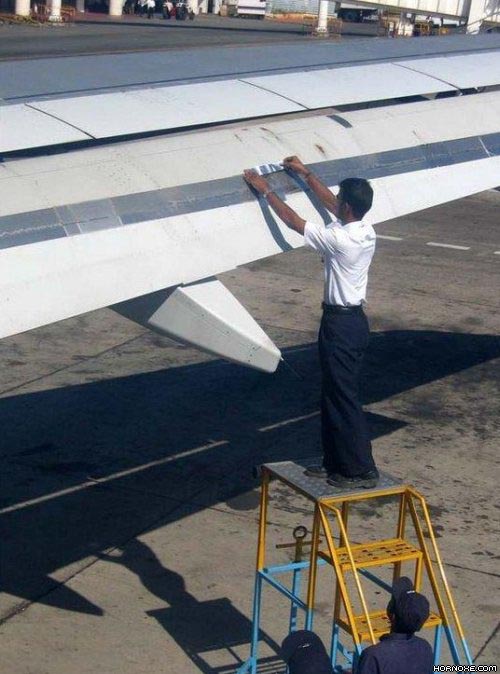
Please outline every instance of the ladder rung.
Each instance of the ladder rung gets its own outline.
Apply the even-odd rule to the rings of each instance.
[[[359,544],[350,546],[357,569],[421,558],[422,554],[421,550],[417,548],[405,540],[400,538],[383,540],[365,544]],[[349,570],[351,565],[347,551],[345,547],[338,547],[336,552],[343,571]],[[318,555],[328,563],[332,564],[330,553],[326,550],[319,550]]]
[[[379,637],[390,631],[390,623],[385,611],[378,611],[369,614],[372,628],[375,636]],[[358,634],[358,638],[361,642],[370,640],[370,635],[365,615],[359,615],[354,617],[355,623],[355,628]],[[422,628],[432,628],[440,625],[442,621],[439,615],[435,613],[431,613]],[[345,618],[339,618],[337,622],[343,630],[352,635],[352,631],[348,623]]]

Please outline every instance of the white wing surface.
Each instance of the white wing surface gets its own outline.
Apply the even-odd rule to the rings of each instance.
[[[0,165],[0,338],[99,308],[120,304],[119,311],[142,324],[216,354],[271,372],[279,362],[279,352],[238,302],[212,277],[237,266],[302,245],[302,238],[284,226],[241,179],[243,168],[280,161],[285,155],[298,154],[333,189],[343,178],[356,175],[372,180],[376,199],[369,218],[376,223],[500,185],[500,91],[491,91],[470,95],[326,114],[292,115],[283,119],[258,119],[225,127],[93,147],[56,154],[9,159]],[[304,78],[330,78],[333,72],[316,72],[269,77],[270,92],[250,82],[236,84],[240,91],[255,90],[256,97],[245,112],[237,101],[221,107],[221,115],[257,114],[269,104],[307,107],[324,106],[326,100],[341,100],[333,87],[306,86]],[[283,171],[269,176],[273,188],[306,219],[317,220],[323,218],[305,185]],[[176,113],[172,100],[161,90],[151,99]],[[283,78],[293,77],[299,85],[290,104]],[[81,109],[69,106],[64,114],[89,114],[86,102]],[[110,115],[102,127],[102,134],[115,133]],[[396,97],[397,80],[383,94]],[[97,135],[97,128],[88,126],[84,131]],[[228,92],[236,83],[225,82]],[[200,115],[195,105],[191,114]]]

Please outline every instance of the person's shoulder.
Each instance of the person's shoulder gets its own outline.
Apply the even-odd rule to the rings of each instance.
[[[434,652],[430,643],[422,638],[414,635],[413,639],[414,643],[413,658],[421,663],[422,669],[431,673],[434,660]]]
[[[366,238],[375,241],[377,236],[376,231],[373,225],[370,221],[361,220],[360,222],[361,226],[360,230]]]
[[[338,235],[338,230],[342,228],[340,224],[332,223],[326,224],[319,224],[318,222],[306,221],[304,231],[311,234],[315,234],[319,236],[323,239],[333,238]]]
[[[324,227],[328,230],[337,230],[335,231],[343,230],[343,226],[340,220],[338,220],[334,215],[330,215],[331,219]]]
[[[433,651],[431,644],[423,638],[415,635],[414,634],[413,638],[415,642],[422,651],[430,652],[432,655]]]
[[[377,236],[376,231],[373,226],[374,225],[368,224],[365,231],[366,231],[367,235],[370,239],[376,240]]]
[[[354,235],[362,240],[376,240],[376,232],[372,224],[363,220],[354,223]]]
[[[369,646],[362,651],[357,670],[358,674],[374,674],[379,671],[379,656],[381,653],[381,642],[377,644]]]
[[[331,238],[338,240],[342,240],[343,238],[347,238],[347,233],[344,225],[340,221],[335,218],[325,226],[325,230]]]
[[[381,642],[379,642],[379,643],[371,645],[363,649],[362,654],[365,659],[368,659],[374,656],[378,652],[380,651]]]

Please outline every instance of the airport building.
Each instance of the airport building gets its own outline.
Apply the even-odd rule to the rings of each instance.
[[[323,14],[323,21],[328,16],[335,16],[348,21],[359,21],[371,15],[376,18],[377,11],[408,17],[408,31],[401,33],[407,35],[415,34],[409,21],[414,22],[416,17],[426,17],[430,20],[450,21],[465,26],[468,33],[475,33],[500,29],[500,0],[376,0],[364,1],[352,0],[347,3],[338,1],[322,2],[318,0],[189,0],[189,5],[195,13],[249,16],[262,18],[279,14],[314,15]],[[60,21],[62,0],[0,0],[0,10],[13,12],[21,16],[29,16],[33,11],[35,4],[46,6],[49,20]],[[74,6],[77,12],[90,11],[108,11],[110,15],[117,16],[123,14],[124,0],[66,0],[65,4]]]

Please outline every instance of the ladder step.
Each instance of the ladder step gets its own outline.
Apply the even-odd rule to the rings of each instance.
[[[363,568],[422,558],[422,551],[402,538],[397,538],[350,546],[353,557],[357,568]],[[351,565],[346,547],[340,547],[336,549],[339,562],[343,571],[350,570]],[[331,556],[328,550],[319,550],[318,555],[328,563],[332,564]]]
[[[369,614],[370,620],[374,634],[378,638],[390,631],[390,623],[385,611],[378,611]],[[366,618],[363,614],[355,617],[355,627],[358,634],[358,639],[362,642],[371,640]],[[437,613],[431,613],[422,628],[433,628],[443,623],[440,617]],[[343,630],[352,635],[352,631],[348,623],[345,618],[339,618],[337,622]]]

